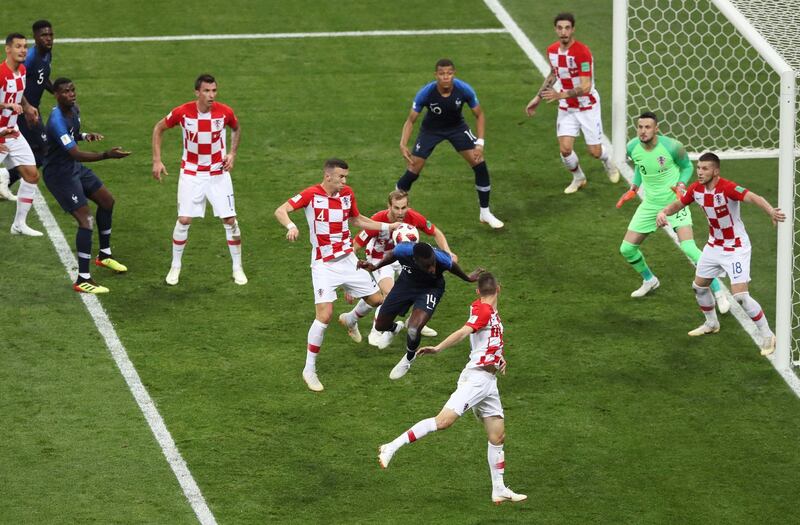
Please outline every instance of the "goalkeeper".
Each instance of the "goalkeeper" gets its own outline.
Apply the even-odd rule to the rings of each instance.
[[[671,138],[658,134],[658,123],[656,115],[651,112],[644,112],[638,117],[637,128],[638,136],[627,143],[627,154],[635,166],[633,181],[629,191],[624,194],[617,204],[618,209],[626,201],[634,197],[639,187],[644,189],[645,195],[630,222],[619,251],[625,259],[643,278],[643,284],[630,294],[633,298],[642,297],[658,287],[660,283],[647,264],[639,247],[651,232],[657,231],[656,217],[661,209],[677,199],[676,195],[685,193],[686,186],[693,174],[693,167],[681,143]],[[669,224],[677,234],[681,250],[696,264],[702,253],[697,247],[693,238],[692,219],[687,207],[668,217]],[[726,313],[731,305],[722,291],[718,280],[714,279],[711,285],[720,313]]]

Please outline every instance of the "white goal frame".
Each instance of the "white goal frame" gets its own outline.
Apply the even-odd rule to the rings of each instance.
[[[780,77],[780,99],[768,102],[779,106],[779,142],[773,150],[741,151],[715,151],[721,158],[734,159],[778,157],[778,207],[786,213],[786,221],[777,227],[776,316],[774,325],[777,338],[777,347],[773,364],[779,370],[789,370],[792,365],[792,329],[793,271],[796,116],[797,97],[796,80],[798,72],[794,70],[774,47],[762,36],[745,16],[728,0],[709,0],[760,56]],[[613,15],[613,38],[612,141],[614,145],[614,160],[618,166],[624,166],[626,161],[627,130],[632,116],[627,112],[628,87],[628,0],[614,0]],[[690,156],[694,157],[701,152],[690,151]],[[685,144],[691,150],[693,144]]]

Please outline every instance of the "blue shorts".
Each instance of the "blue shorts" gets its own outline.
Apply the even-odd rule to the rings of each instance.
[[[71,175],[57,168],[45,169],[43,178],[46,186],[64,211],[70,213],[88,203],[87,197],[93,194],[104,185],[92,170],[80,164],[76,164]]]
[[[410,307],[413,305],[415,309],[423,310],[432,316],[440,300],[443,296],[445,291],[444,287],[423,288],[409,287],[405,286],[400,280],[395,284],[381,306],[379,315],[389,317],[393,319],[398,316],[404,316]]]
[[[475,138],[468,125],[466,123],[455,128],[451,128],[440,130],[431,130],[421,129],[414,146],[411,152],[414,156],[427,159],[439,143],[445,140],[449,141],[456,151],[472,150],[476,147],[474,142]]]
[[[18,128],[30,147],[33,153],[37,167],[41,167],[43,163],[43,158],[46,152],[47,141],[46,134],[41,118],[35,125],[29,125],[23,115],[17,121]]]

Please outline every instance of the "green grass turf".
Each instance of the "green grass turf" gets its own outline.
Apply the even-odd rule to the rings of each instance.
[[[553,107],[543,107],[532,121],[522,111],[542,80],[508,34],[417,37],[80,45],[57,44],[53,74],[75,79],[85,130],[105,132],[107,143],[132,149],[131,158],[92,165],[115,195],[114,254],[132,269],[127,276],[94,275],[113,290],[102,301],[216,518],[222,523],[303,522],[361,523],[422,521],[436,523],[773,522],[791,513],[799,460],[791,454],[798,432],[797,401],[732,318],[723,318],[720,335],[692,341],[684,333],[701,321],[691,290],[692,268],[665,234],[654,234],[642,248],[663,287],[637,303],[627,296],[640,282],[616,252],[634,207],[613,208],[624,187],[609,185],[600,167],[578,146],[591,184],[571,198],[560,193],[569,180],[557,156]],[[505,324],[510,373],[499,381],[507,417],[507,483],[532,497],[526,505],[491,507],[484,431],[472,416],[397,453],[388,472],[376,467],[375,448],[439,409],[454,387],[468,350],[465,344],[419,362],[402,382],[389,382],[387,374],[401,354],[401,340],[384,351],[351,343],[335,321],[327,332],[318,367],[327,391],[312,396],[300,378],[307,330],[313,316],[306,228],[300,215],[301,242],[289,244],[271,212],[288,197],[319,180],[322,160],[334,154],[348,159],[361,211],[377,211],[404,168],[396,142],[415,91],[432,78],[433,63],[441,56],[453,57],[461,76],[476,88],[488,120],[486,157],[492,176],[494,211],[508,226],[497,233],[479,225],[471,171],[447,145],[439,146],[412,192],[412,204],[442,228],[467,271],[480,264],[496,272],[504,285],[500,308]],[[74,522],[167,523],[192,521],[192,512],[78,298],[73,293],[50,245],[42,240],[13,238],[0,229],[0,251],[8,262],[1,281],[4,328],[0,408],[9,429],[0,452],[0,512],[8,522]],[[161,2],[155,15],[126,2],[78,2],[71,11],[56,11],[53,3],[8,17],[5,26],[23,28],[40,15],[51,17],[58,37],[500,26],[482,2],[443,3],[431,17],[426,3],[307,2],[231,2],[188,17],[184,3]],[[162,284],[169,264],[180,148],[179,131],[167,132],[163,156],[171,175],[161,186],[150,178],[150,134],[154,123],[173,107],[192,98],[192,80],[203,69],[218,77],[221,100],[235,107],[244,136],[234,175],[248,286],[230,283],[230,262],[220,223],[211,216],[192,225],[179,287]],[[579,15],[578,36],[595,51],[599,91],[610,102],[610,2],[578,1],[569,6]],[[774,230],[760,211],[745,206],[744,215],[754,246],[752,292],[772,318],[774,312]],[[565,6],[552,2],[507,1],[506,6],[540,50],[552,41],[551,18]],[[724,174],[776,202],[776,170],[773,161],[726,162]],[[448,291],[431,324],[444,335],[462,324],[473,293],[468,284],[449,278]],[[69,241],[75,224],[46,196]],[[0,224],[9,224],[14,206],[0,202]],[[697,238],[706,238],[701,211],[694,210]],[[606,132],[610,132],[610,104],[605,104]]]

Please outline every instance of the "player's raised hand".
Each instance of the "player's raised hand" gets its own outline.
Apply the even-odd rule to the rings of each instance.
[[[656,218],[656,222],[657,226],[661,227],[665,227],[669,224],[667,216],[662,210],[661,212],[659,212]]]
[[[366,270],[367,271],[371,272],[375,271],[375,266],[374,264],[364,260],[358,260],[357,264],[357,268]]]
[[[410,150],[408,148],[405,144],[401,144],[400,147],[401,153],[404,159],[409,163],[413,162],[412,161]]]
[[[616,208],[621,208],[626,201],[633,199],[636,195],[636,191],[632,189],[629,189],[628,191],[623,194],[616,204]]]
[[[120,159],[129,156],[131,152],[123,150],[121,146],[117,146],[110,149],[106,151],[105,154],[107,158]]]
[[[528,117],[533,117],[539,104],[541,103],[542,98],[538,93],[527,105],[525,109],[526,113],[527,113]]]
[[[416,355],[433,354],[439,353],[441,350],[434,346],[424,346],[426,347],[422,347],[417,350]]]
[[[231,153],[227,153],[223,161],[223,170],[226,171],[230,171],[233,169],[235,157],[235,154]]]
[[[473,271],[473,272],[468,275],[469,282],[475,282],[477,281],[480,274],[486,271],[485,268],[479,267]]]
[[[153,163],[152,172],[153,178],[162,183],[162,174],[167,177],[168,173],[165,167],[161,161],[154,161]]]

